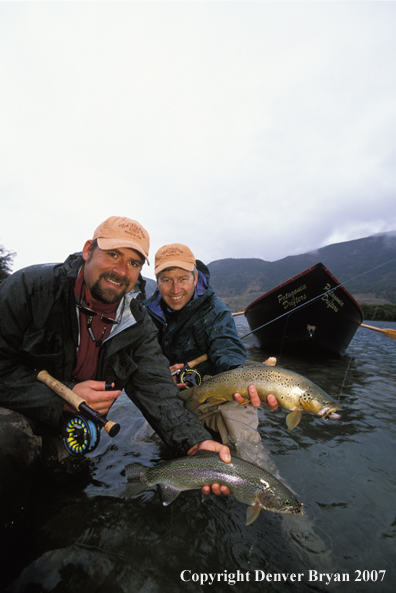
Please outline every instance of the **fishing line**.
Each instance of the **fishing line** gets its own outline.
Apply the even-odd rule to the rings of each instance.
[[[301,308],[302,308],[317,300],[330,293],[340,288],[364,275],[373,271],[396,260],[396,258],[393,259],[378,265],[342,283],[339,284],[325,292],[296,307],[293,311],[288,311],[272,320],[255,329],[241,337],[241,340],[249,336],[255,332],[286,316],[290,315]]]
[[[352,355],[348,355],[348,362],[347,367],[345,371],[343,380],[338,397],[338,401],[343,395],[343,389],[346,383],[347,376],[352,362]],[[348,395],[344,396],[347,397],[347,396]]]
[[[343,395],[343,389],[346,383],[347,376],[352,363],[353,358],[351,354],[348,354],[348,359],[347,357],[348,363],[347,368],[346,368],[343,381],[341,386],[340,391],[338,398],[342,397]],[[360,333],[360,336],[355,343],[362,345],[363,339],[363,333]],[[375,309],[374,313],[371,320],[375,320],[376,315],[378,308],[378,304]],[[346,395],[343,397],[347,397]]]

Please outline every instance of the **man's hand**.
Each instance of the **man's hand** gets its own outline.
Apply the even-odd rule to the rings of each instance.
[[[113,390],[111,391],[105,390],[106,384],[104,381],[99,381],[89,380],[77,384],[73,387],[72,391],[85,400],[88,406],[92,408],[96,412],[106,415],[111,405],[122,393],[120,390]],[[69,411],[71,410],[67,403],[65,407],[68,406]],[[75,409],[70,411],[75,412]]]
[[[270,357],[265,361],[262,363],[268,366],[276,366],[277,360],[277,358],[275,357]]]
[[[257,408],[262,404],[268,407],[272,410],[276,410],[278,407],[278,402],[273,394],[268,394],[266,402],[260,400],[256,387],[254,385],[250,385],[248,389],[250,400],[250,404]],[[277,360],[275,357],[270,357],[262,363],[268,366],[276,366]],[[237,392],[234,396],[235,401],[241,404],[249,405],[249,402],[245,403],[244,398]]]
[[[193,446],[187,453],[187,455],[192,455],[196,454],[200,450],[206,450],[211,451],[218,452],[221,460],[225,463],[230,463],[231,459],[230,451],[228,447],[217,442],[210,440],[206,440],[208,441],[203,441]],[[231,490],[226,486],[215,483],[211,485],[206,485],[202,487],[202,492],[205,496],[209,494],[212,488],[213,493],[217,495],[224,494],[229,495]]]
[[[249,385],[248,389],[250,400],[250,402],[246,402],[245,398],[238,393],[234,393],[234,400],[241,404],[245,404],[246,406],[250,404],[257,408],[262,404],[268,407],[272,410],[276,410],[278,407],[278,402],[273,394],[268,394],[267,401],[261,401],[256,388],[254,385]]]
[[[175,364],[169,367],[172,375],[175,376],[177,375],[180,370],[182,370],[185,365],[182,363],[177,363],[179,364]]]
[[[184,389],[187,385],[184,383],[177,383],[177,379],[179,372],[183,369],[185,365],[181,363],[178,363],[171,366],[170,365],[170,370],[174,381],[180,389]]]

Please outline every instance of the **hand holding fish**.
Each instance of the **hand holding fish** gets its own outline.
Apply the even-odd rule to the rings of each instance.
[[[231,456],[230,451],[228,447],[217,442],[210,440],[206,440],[208,441],[203,441],[193,446],[187,453],[187,455],[192,456],[194,455],[199,451],[207,450],[206,451],[218,452],[221,460],[225,463],[231,463]],[[217,483],[214,483],[210,485],[206,485],[202,486],[202,492],[206,497],[210,492],[212,487],[213,493],[217,495],[224,494],[229,495],[230,491],[228,487]]]
[[[274,395],[279,405],[290,413],[286,416],[286,421],[289,431],[298,425],[304,412],[322,418],[340,419],[340,415],[335,413],[342,407],[319,387],[303,376],[283,368],[269,368],[264,365],[248,363],[233,370],[219,374],[188,390],[179,392],[179,396],[184,402],[184,406],[192,411],[206,401],[210,405],[219,405],[227,401],[233,401],[235,392],[239,392],[244,399],[248,401],[253,386],[255,386],[262,402],[266,402],[269,395]]]
[[[233,394],[234,400],[240,404],[246,406],[250,404],[257,408],[262,404],[268,407],[272,410],[276,410],[279,404],[274,395],[270,393],[266,398],[266,400],[261,400],[258,393],[257,389],[255,385],[249,385],[248,390],[250,401],[238,393]]]
[[[128,482],[126,489],[126,497],[133,497],[150,487],[159,485],[163,504],[167,505],[173,502],[183,491],[201,488],[203,484],[212,484],[216,482],[227,484],[234,497],[239,501],[248,505],[246,516],[246,525],[250,524],[258,518],[261,509],[273,512],[294,514],[301,513],[302,504],[296,499],[295,495],[278,480],[265,470],[239,458],[235,457],[228,463],[223,463],[216,453],[200,450],[197,455],[159,462],[155,467],[146,467],[136,463],[128,465],[125,469]]]
[[[260,407],[261,403],[269,408],[273,411],[278,408],[278,402],[273,394],[269,393],[266,399],[261,400],[258,393],[257,389],[255,385],[250,385],[248,389],[250,400],[251,401],[246,403],[246,398],[242,397],[241,394],[237,393],[234,394],[234,398],[237,402],[246,406],[250,404],[257,408]],[[277,360],[275,357],[271,357],[262,363],[268,366],[276,366]]]
[[[238,393],[234,393],[234,400],[238,402],[239,404],[247,406],[251,404],[252,405],[257,408],[262,404],[268,407],[272,410],[276,410],[278,407],[278,403],[276,399],[272,394],[268,394],[267,399],[262,401],[258,394],[257,389],[253,384],[249,388],[250,401],[243,397]],[[173,378],[180,390],[181,389],[185,389],[188,386],[184,383],[178,383],[176,378],[178,374],[185,366],[181,363],[170,366],[170,370],[173,376]],[[273,358],[267,360],[262,364],[267,364],[270,366],[274,366],[277,360]],[[274,363],[269,361],[276,361]]]

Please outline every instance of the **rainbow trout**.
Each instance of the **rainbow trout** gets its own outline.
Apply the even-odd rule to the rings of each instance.
[[[286,369],[258,364],[250,364],[219,374],[206,380],[200,385],[179,392],[179,397],[184,400],[184,406],[190,410],[194,410],[201,404],[205,402],[211,405],[217,405],[229,401],[234,401],[233,394],[238,393],[249,402],[248,386],[252,385],[256,386],[261,401],[265,401],[269,393],[273,394],[281,407],[290,412],[285,419],[289,430],[293,429],[300,422],[303,412],[324,418],[338,419],[340,415],[334,413],[341,408],[335,401],[318,386],[303,376]]]
[[[126,492],[126,497],[133,497],[149,487],[159,484],[164,505],[171,504],[182,491],[202,488],[202,486],[217,483],[226,485],[237,500],[248,505],[246,517],[246,525],[251,524],[258,516],[261,509],[281,513],[300,513],[302,506],[291,491],[267,471],[251,463],[235,457],[227,464],[221,461],[217,452],[199,451],[196,455],[167,461],[162,461],[153,467],[146,467],[139,464],[131,464],[126,467],[126,474],[128,481]]]

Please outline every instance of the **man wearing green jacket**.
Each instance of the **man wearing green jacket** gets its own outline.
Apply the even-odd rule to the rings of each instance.
[[[173,372],[182,369],[185,363],[195,360],[205,354],[208,358],[197,366],[200,375],[214,375],[238,367],[246,362],[246,351],[238,336],[233,318],[228,308],[215,293],[209,282],[210,276],[208,268],[201,261],[197,260],[191,250],[185,245],[176,243],[162,246],[155,255],[155,273],[157,280],[157,291],[144,303],[159,331],[159,342]],[[261,404],[253,384],[249,389],[253,406],[239,406],[240,396],[236,394],[235,401],[213,406],[203,404],[197,408],[196,412],[199,418],[211,432],[218,435],[223,443],[233,447],[238,455],[248,460],[265,465],[267,456],[263,451],[260,436],[257,431],[258,423],[257,407]],[[271,409],[277,409],[277,402],[271,394],[267,402]]]

